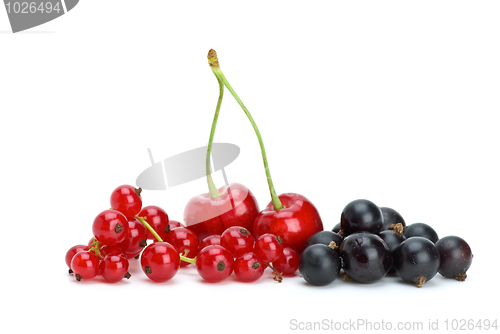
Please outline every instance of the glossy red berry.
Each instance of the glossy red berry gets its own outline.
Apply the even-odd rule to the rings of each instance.
[[[98,214],[93,223],[92,230],[95,237],[100,243],[107,245],[114,245],[119,244],[124,241],[128,233],[128,221],[126,217],[120,212],[115,210],[109,209],[111,210],[106,210]]]
[[[170,243],[177,251],[179,253],[188,258],[193,258],[197,256],[199,244],[199,240],[195,233],[188,229],[183,227],[178,227],[171,230],[165,234],[164,241]],[[181,261],[180,266],[184,267],[190,264],[189,262]]]
[[[212,245],[204,248],[200,251],[197,257],[196,264],[197,270],[200,276],[207,281],[213,283],[219,282],[229,277],[233,270],[234,261],[231,253],[223,247],[219,245]]]
[[[245,282],[251,282],[255,281],[260,278],[263,274],[266,266],[253,252],[249,252],[242,255],[235,260],[234,265],[234,271],[236,276],[240,281]]]
[[[71,261],[71,268],[74,273],[78,282],[82,279],[89,279],[93,278],[98,275],[99,267],[99,258],[94,254],[88,251],[83,251],[76,253],[73,257]]]
[[[127,255],[132,254],[136,254],[143,250],[143,248],[147,246],[146,237],[148,231],[144,225],[138,220],[134,218],[128,219],[128,232],[126,237],[124,241],[119,245],[124,250]]]
[[[72,273],[74,272],[71,269],[71,261],[74,255],[79,252],[84,251],[88,251],[89,249],[89,247],[84,245],[75,245],[68,250],[65,257],[65,261],[69,269],[69,272]]]
[[[127,218],[131,218],[138,214],[141,210],[142,204],[142,199],[140,195],[141,191],[140,187],[137,190],[135,187],[128,185],[121,185],[114,190],[111,195],[110,202],[111,208],[119,211],[123,213]]]
[[[137,216],[145,218],[146,222],[156,231],[163,240],[166,229],[170,229],[168,226],[169,222],[169,218],[166,212],[161,208],[157,206],[151,205],[152,206],[147,206],[142,209]],[[146,239],[151,240],[156,240],[153,234],[149,231],[147,231]]]
[[[179,268],[180,257],[175,248],[167,242],[157,242],[151,244],[144,249],[141,256],[141,266],[143,271],[147,277],[156,282],[166,282],[175,276]]]
[[[212,245],[220,245],[221,243],[221,236],[219,235],[210,235],[203,239],[199,246],[199,250],[201,250],[206,247]]]
[[[264,234],[259,237],[255,243],[255,252],[258,257],[267,263],[273,262],[279,259],[283,255],[283,251],[282,238],[278,237],[273,234]]]
[[[109,282],[115,283],[120,281],[124,278],[130,278],[131,275],[128,271],[129,263],[125,255],[121,254],[111,253],[104,257],[104,258],[100,263],[100,271],[102,276]]]
[[[221,246],[222,246],[232,253],[234,258],[237,258],[242,255],[246,253],[252,252],[254,245],[254,239],[251,233],[245,228],[238,226],[234,226],[228,228],[222,233],[220,241]]]
[[[300,256],[295,250],[289,247],[283,247],[283,255],[277,260],[273,261],[273,266],[276,270],[276,271],[280,273],[284,276],[294,276],[299,266],[299,260]]]

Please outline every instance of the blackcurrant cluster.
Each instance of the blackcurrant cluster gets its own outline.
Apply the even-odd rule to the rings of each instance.
[[[310,283],[319,286],[329,284],[338,277],[341,269],[343,270],[343,279],[365,283],[372,283],[384,277],[388,272],[394,272],[404,280],[420,287],[435,276],[438,272],[444,276],[462,281],[467,277],[466,273],[471,265],[473,256],[469,245],[462,238],[455,236],[448,236],[441,238],[431,226],[423,223],[415,223],[407,226],[402,216],[396,210],[386,207],[379,207],[372,202],[364,199],[353,201],[346,205],[341,214],[341,221],[330,231],[318,232],[310,237],[299,259],[299,270],[303,278]]]
[[[283,276],[294,275],[299,266],[299,254],[290,247],[283,247],[281,237],[271,234],[264,234],[255,240],[252,234],[244,227],[234,226],[228,228],[220,235],[210,235],[200,241],[196,234],[178,221],[170,220],[164,209],[154,205],[142,207],[141,190],[128,185],[123,185],[116,188],[111,194],[110,207],[97,215],[92,225],[93,235],[87,245],[75,245],[66,252],[66,263],[77,280],[90,279],[100,275],[108,282],[118,282],[131,276],[128,271],[130,259],[140,259],[141,267],[145,275],[154,282],[165,282],[173,278],[181,267],[195,264],[199,275],[208,282],[219,282],[227,278],[234,272],[237,279],[243,282],[253,282],[261,277],[268,266],[273,270],[275,280],[281,282]]]

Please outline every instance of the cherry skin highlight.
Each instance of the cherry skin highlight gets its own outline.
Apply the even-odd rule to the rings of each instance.
[[[184,211],[184,219],[187,228],[193,231],[198,237],[200,241],[210,235],[220,235],[228,228],[232,226],[240,226],[246,228],[252,234],[253,222],[259,211],[257,200],[247,187],[238,183],[232,183],[228,186],[224,186],[218,189],[221,197],[210,198],[209,193],[205,193],[191,198],[187,204]]]
[[[232,254],[222,246],[218,245],[213,245],[203,248],[198,254],[196,262],[197,271],[202,278],[207,281],[213,283],[219,282],[229,277],[233,270],[234,262]]]
[[[127,218],[131,218],[135,216],[141,210],[142,204],[142,200],[140,195],[141,189],[137,189],[132,186],[128,185],[121,185],[114,190],[111,195],[110,201],[110,205],[112,209],[122,212]]]
[[[304,246],[309,237],[318,232],[323,231],[323,224],[316,208],[307,198],[301,195],[292,193],[287,193],[279,196],[279,199],[284,207],[278,211],[274,210],[272,202],[269,203],[264,210],[259,213],[254,222],[253,234],[256,239],[265,233],[270,233],[280,237],[283,241],[283,246],[293,248],[299,255],[303,250]]]

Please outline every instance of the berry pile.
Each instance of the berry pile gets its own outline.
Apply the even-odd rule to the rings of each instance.
[[[362,199],[353,201],[346,205],[341,214],[341,222],[330,231],[319,232],[311,236],[299,259],[299,270],[305,280],[314,285],[327,285],[338,277],[341,268],[344,272],[342,278],[363,283],[372,283],[384,277],[389,272],[396,273],[404,280],[414,284],[420,288],[426,282],[432,279],[438,272],[446,277],[464,281],[473,257],[470,247],[464,240],[456,236],[448,236],[440,238],[431,226],[421,223],[416,223],[406,226],[405,221],[398,212],[390,208],[377,206],[371,201]]]
[[[200,241],[197,235],[178,221],[170,220],[167,213],[158,206],[142,206],[141,190],[128,185],[121,185],[113,191],[111,197],[111,209],[105,210],[97,215],[92,226],[93,236],[87,245],[77,245],[70,248],[65,255],[70,274],[74,274],[77,281],[93,278],[100,275],[108,282],[118,282],[125,278],[129,279],[131,275],[128,271],[130,258],[140,259],[141,268],[146,276],[154,282],[165,282],[173,278],[181,267],[195,264],[199,275],[208,282],[219,282],[227,278],[234,272],[237,279],[243,282],[253,282],[260,278],[267,266],[273,270],[275,280],[281,282],[283,275],[294,275],[298,268],[299,254],[290,247],[283,247],[281,237],[266,233],[256,239],[245,227],[231,226],[220,235],[210,235]]]

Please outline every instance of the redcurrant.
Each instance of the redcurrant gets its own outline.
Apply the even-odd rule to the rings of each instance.
[[[137,216],[145,218],[146,221],[160,236],[163,239],[165,233],[165,229],[167,229],[169,223],[169,219],[167,213],[161,208],[157,206],[152,205],[144,207]],[[156,240],[153,234],[148,230],[146,238],[149,240]]]
[[[197,270],[200,276],[207,281],[212,283],[219,282],[229,277],[233,270],[234,261],[231,253],[223,247],[219,245],[213,245],[203,248],[198,254],[196,264]]]
[[[259,237],[255,243],[255,252],[257,256],[267,263],[273,262],[279,259],[283,254],[283,250],[282,239],[272,234],[264,234]]]
[[[222,233],[220,241],[221,245],[222,246],[232,253],[235,259],[244,254],[252,251],[254,246],[254,239],[251,233],[246,229],[242,227],[238,226],[233,226],[228,228]]]
[[[219,235],[210,235],[203,239],[199,246],[199,250],[201,250],[206,247],[212,245],[220,245],[221,243],[221,236]]]
[[[253,252],[249,252],[242,255],[235,260],[234,267],[234,271],[236,276],[240,281],[247,282],[251,282],[255,281],[260,278],[263,274],[266,266]]]
[[[148,232],[146,228],[141,222],[134,218],[128,219],[128,232],[126,237],[124,241],[119,245],[124,250],[127,255],[132,254],[136,254],[143,250],[143,248],[147,246],[146,238],[147,232]]]
[[[168,243],[164,242],[157,242],[151,244],[144,249],[141,256],[141,266],[147,277],[156,282],[166,282],[175,276],[179,268],[180,257],[176,249]]]
[[[131,275],[128,271],[129,263],[126,257],[122,254],[111,253],[104,257],[100,264],[101,275],[109,282],[115,283],[120,281],[124,278],[130,278]]]
[[[89,249],[89,247],[84,245],[75,245],[68,250],[65,257],[65,261],[69,269],[69,273],[73,273],[72,269],[71,268],[71,261],[74,255],[79,252],[82,251],[88,251]]]
[[[127,218],[120,212],[115,210],[109,209],[111,210],[106,210],[97,215],[93,223],[92,229],[95,237],[100,243],[107,245],[114,245],[119,244],[124,241],[128,233],[128,223]]]
[[[131,218],[135,216],[141,210],[142,204],[142,200],[140,195],[141,191],[141,187],[137,189],[132,186],[128,185],[123,185],[118,187],[112,192],[110,200],[110,204],[112,209],[117,210],[123,213],[127,218]]]
[[[165,234],[164,241],[171,244],[176,250],[184,256],[189,258],[193,258],[197,256],[199,244],[199,240],[195,233],[190,230],[182,227],[178,227],[171,230]],[[181,261],[180,266],[184,267],[190,264],[189,262]]]
[[[98,275],[99,265],[99,258],[94,254],[88,251],[83,251],[76,253],[73,257],[71,261],[71,268],[74,273],[78,282],[82,279],[89,279],[93,278]]]
[[[273,261],[273,265],[274,269],[280,273],[285,276],[293,276],[297,270],[299,266],[299,260],[300,256],[295,250],[289,247],[283,247],[283,255],[277,260]]]

